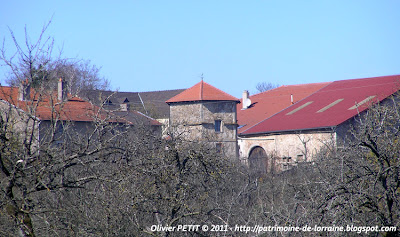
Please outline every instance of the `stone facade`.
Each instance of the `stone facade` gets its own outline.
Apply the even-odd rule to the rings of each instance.
[[[192,101],[188,102],[170,103],[170,128],[173,130],[172,134],[186,141],[190,141],[203,142],[207,143],[218,151],[229,157],[238,157],[237,132],[236,101]]]
[[[251,167],[252,166],[251,162],[255,162],[259,166],[265,166],[264,170],[268,172],[272,171],[279,172],[296,165],[300,162],[311,162],[321,149],[325,147],[335,145],[336,143],[336,133],[333,131],[309,131],[309,132],[278,134],[251,136],[242,136],[237,140],[240,148],[240,160]],[[260,153],[254,156],[253,150],[261,148],[265,151],[264,157],[260,157]],[[262,161],[256,161],[251,159],[265,159]]]
[[[29,149],[30,147],[32,153],[37,151],[39,146],[39,127],[40,121],[39,119],[29,115],[27,113],[13,105],[3,100],[0,100],[0,117],[2,129],[7,132],[6,136],[9,136],[13,138],[22,146],[23,143],[29,144]]]

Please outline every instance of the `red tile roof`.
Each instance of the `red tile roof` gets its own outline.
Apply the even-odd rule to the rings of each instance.
[[[336,81],[330,84],[318,91],[295,104],[268,118],[256,125],[244,131],[242,134],[254,134],[289,131],[316,129],[334,127],[354,117],[360,112],[366,110],[371,103],[379,102],[390,96],[400,89],[400,74],[393,76],[389,76],[359,79]]]
[[[289,85],[281,86],[277,88],[260,93],[250,96],[252,104],[248,109],[242,110],[242,105],[240,104],[237,105],[237,115],[239,127],[238,132],[240,133],[253,126],[263,120],[277,113],[291,105],[291,95],[293,95],[293,102],[295,103],[300,100],[329,84],[330,82],[324,83],[317,83],[294,85]]]
[[[57,99],[57,93],[50,93],[45,95],[37,93],[32,89],[30,95],[30,100],[22,101],[18,99],[19,92],[17,87],[10,87],[2,86],[0,89],[0,99],[4,100],[25,111],[32,113],[30,114],[42,120],[49,120],[54,119],[66,121],[72,121],[91,122],[97,119],[106,119],[111,122],[116,122],[115,115],[112,119],[107,112],[99,107],[77,97],[71,97],[60,103]]]
[[[110,114],[103,110],[99,107],[92,104],[77,97],[73,97],[62,103],[54,105],[54,109],[55,113],[51,110],[51,104],[45,102],[40,104],[37,109],[37,116],[42,120],[51,120],[53,115],[59,115],[59,120],[68,121],[80,121],[91,122],[99,119],[117,122]]]
[[[188,89],[166,101],[166,103],[184,102],[195,101],[235,101],[239,102],[240,101],[236,98],[216,88],[205,82],[201,81],[192,87]]]

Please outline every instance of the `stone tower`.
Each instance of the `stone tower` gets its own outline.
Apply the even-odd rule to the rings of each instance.
[[[238,99],[206,83],[203,80],[199,83],[166,101],[169,105],[170,109],[170,127],[173,131],[173,135],[188,141],[202,142],[207,143],[218,152],[228,157],[235,158],[238,156],[237,134],[237,115],[236,106],[239,101]]]

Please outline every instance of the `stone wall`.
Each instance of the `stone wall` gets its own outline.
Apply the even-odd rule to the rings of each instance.
[[[25,112],[11,104],[5,101],[0,100],[0,114],[2,122],[3,129],[8,131],[7,136],[10,136],[22,145],[23,142],[30,144],[30,148],[32,153],[37,151],[39,146],[39,119],[35,118],[34,116],[30,116]]]
[[[178,136],[183,140],[209,143],[213,148],[220,150],[227,156],[232,157],[237,157],[238,153],[237,138],[237,131],[236,102],[232,101],[199,101],[195,102],[183,102],[170,104],[170,128],[174,136]],[[216,131],[215,126],[215,121],[221,121],[220,131]]]
[[[316,155],[323,147],[335,145],[336,137],[336,133],[325,131],[316,131],[314,132],[309,132],[294,134],[285,134],[265,135],[241,137],[238,139],[240,160],[241,159],[244,164],[249,164],[248,158],[253,148],[260,147],[264,149],[267,155],[267,159],[274,159],[275,169],[282,170],[289,166],[295,165],[299,162],[309,162],[313,160]]]

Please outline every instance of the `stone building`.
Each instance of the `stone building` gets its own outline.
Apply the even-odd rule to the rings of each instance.
[[[270,137],[264,137],[256,135],[242,135],[246,130],[258,124],[288,107],[293,105],[331,83],[329,82],[323,82],[321,83],[315,83],[291,85],[285,85],[253,95],[249,95],[248,91],[245,91],[241,100],[242,103],[237,105],[238,117],[238,137],[239,155],[242,162],[261,172],[271,171],[273,166],[280,166],[280,160],[275,160],[267,159],[266,156],[276,155],[277,147],[281,150],[284,148],[278,145],[284,143],[285,151],[292,150],[298,139],[296,136],[290,138],[286,136],[282,136],[277,139]],[[250,101],[250,103],[243,103],[243,101]],[[250,156],[251,162],[248,161]]]
[[[8,125],[13,125],[12,130],[16,133],[22,134],[21,136],[28,134],[32,144],[35,149],[40,145],[52,139],[59,143],[63,142],[61,138],[67,129],[71,129],[82,134],[87,134],[95,128],[96,121],[106,121],[110,124],[119,125],[128,125],[132,127],[137,124],[144,125],[149,129],[156,132],[161,133],[160,129],[161,125],[158,121],[143,115],[135,111],[130,111],[129,114],[123,111],[113,113],[80,98],[67,93],[64,86],[64,82],[60,79],[58,86],[57,91],[45,90],[35,90],[35,88],[31,88],[28,82],[24,82],[18,87],[0,86],[0,116],[3,121],[9,121]]]
[[[345,80],[331,82],[315,92],[281,111],[246,129],[239,134],[241,156],[247,159],[249,166],[263,172],[267,172],[274,169],[278,171],[287,169],[299,162],[313,161],[314,157],[325,147],[336,148],[344,143],[349,134],[350,127],[356,124],[358,118],[374,103],[383,103],[400,90],[400,75],[389,76],[359,79]]]
[[[267,118],[270,117],[288,107],[294,104],[329,84],[331,82],[324,82],[320,83],[314,83],[291,85],[283,85],[276,88],[252,95],[249,95],[248,91],[245,91],[241,99],[241,103],[237,105],[238,122],[239,126],[238,131],[239,134],[251,127],[261,122]],[[242,103],[250,98],[250,104]]]
[[[152,91],[144,92],[122,92],[116,91],[94,90],[85,90],[80,92],[80,97],[88,100],[94,104],[101,107],[107,111],[111,111],[119,116],[124,118],[131,122],[136,123],[138,117],[147,117],[152,123],[153,126],[156,119],[162,126],[162,133],[166,134],[169,122],[169,106],[164,102],[167,100],[186,90],[184,89],[177,89],[175,90]],[[134,119],[130,118],[134,117]]]
[[[192,87],[166,101],[170,108],[170,115],[169,113],[170,123],[171,135],[182,139],[186,141],[190,141],[203,142],[215,148],[217,152],[221,153],[228,157],[236,158],[238,156],[237,133],[237,115],[236,106],[239,101],[238,99],[202,81]]]

